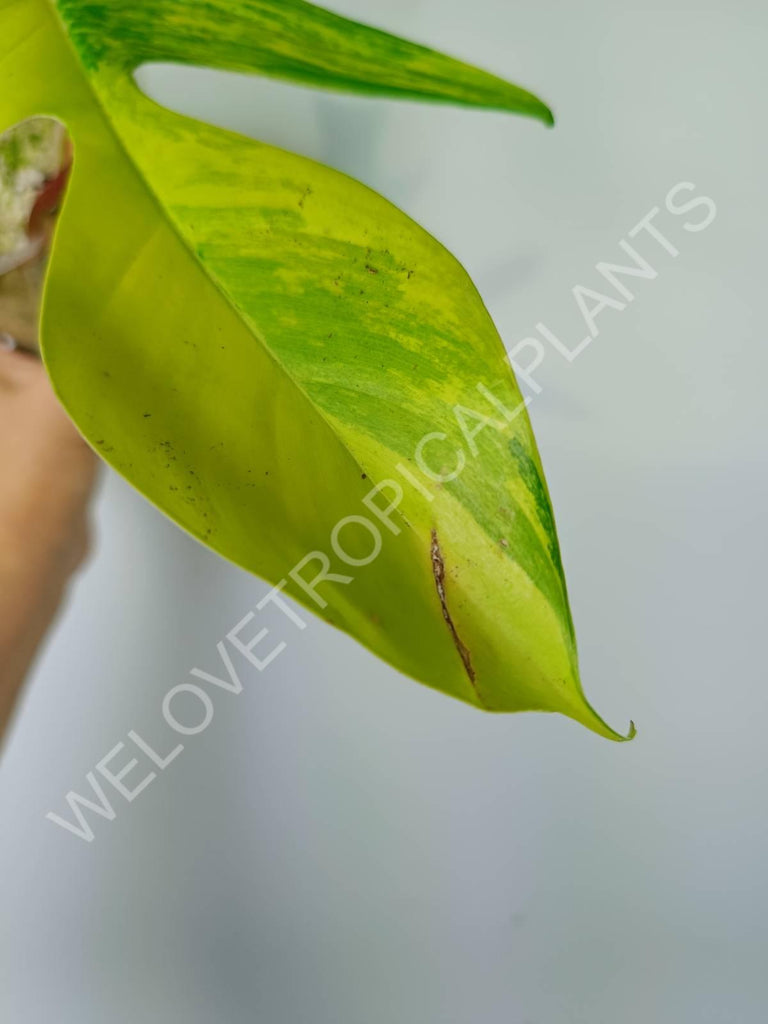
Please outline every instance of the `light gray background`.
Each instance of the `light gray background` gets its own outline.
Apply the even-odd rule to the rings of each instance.
[[[573,343],[578,326],[569,289],[595,283],[594,263],[618,257],[617,241],[679,180],[691,181],[718,203],[718,220],[696,235],[665,219],[681,256],[658,258],[659,279],[637,284],[637,301],[623,313],[604,313],[600,337],[574,366],[548,358],[532,414],[553,493],[589,696],[612,723],[638,722],[637,741],[617,747],[556,716],[486,717],[403,679],[344,637],[315,622],[240,698],[216,697],[216,720],[155,783],[87,846],[43,818],[131,727],[153,735],[163,694],[196,664],[214,665],[215,643],[267,588],[196,545],[112,476],[98,498],[98,550],[39,666],[0,770],[0,1009],[8,1024],[211,1024],[730,1024],[765,1020],[767,911],[765,592],[766,522],[765,172],[766,8],[762,3],[510,0],[336,0],[333,8],[444,49],[538,90],[556,108],[556,131],[504,115],[334,97],[211,71],[145,69],[143,86],[170,105],[324,160],[375,186],[433,231],[468,266],[510,346],[542,320]]]

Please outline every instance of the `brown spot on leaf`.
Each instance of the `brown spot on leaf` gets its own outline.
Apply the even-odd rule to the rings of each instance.
[[[433,575],[441,607],[443,617],[450,632],[469,679],[478,697],[475,672],[471,663],[470,653],[458,634],[447,605],[445,585],[445,566],[436,531],[432,528],[430,554],[431,558]]]

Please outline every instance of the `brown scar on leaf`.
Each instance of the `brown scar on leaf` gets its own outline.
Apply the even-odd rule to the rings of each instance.
[[[434,580],[441,607],[443,617],[450,632],[469,679],[479,699],[475,672],[471,662],[470,652],[459,636],[447,605],[445,586],[445,567],[436,530],[432,528],[431,533],[431,544],[430,553]]]

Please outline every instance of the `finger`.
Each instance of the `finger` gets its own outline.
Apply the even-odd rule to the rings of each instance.
[[[0,391],[0,448],[6,473],[2,483],[8,499],[5,515],[15,508],[23,531],[33,521],[38,534],[47,532],[52,536],[60,532],[64,523],[69,536],[71,524],[81,513],[94,485],[99,460],[80,435],[56,397],[42,365],[37,362],[24,387],[13,387],[5,396]]]
[[[37,380],[46,377],[40,360],[36,355],[17,349],[13,340],[6,335],[0,335],[0,386],[5,390],[15,390],[31,385]]]
[[[57,398],[41,361],[35,356],[19,351],[0,351],[0,416],[3,420],[3,442],[22,445],[40,472],[64,475],[76,485],[75,489],[88,489],[92,485],[97,458],[77,430]],[[10,409],[3,400],[3,392],[14,407]]]

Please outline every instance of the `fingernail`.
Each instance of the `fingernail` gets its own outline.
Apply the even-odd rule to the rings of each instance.
[[[4,332],[0,331],[0,348],[9,351],[14,351],[18,348],[18,344],[15,338]]]

